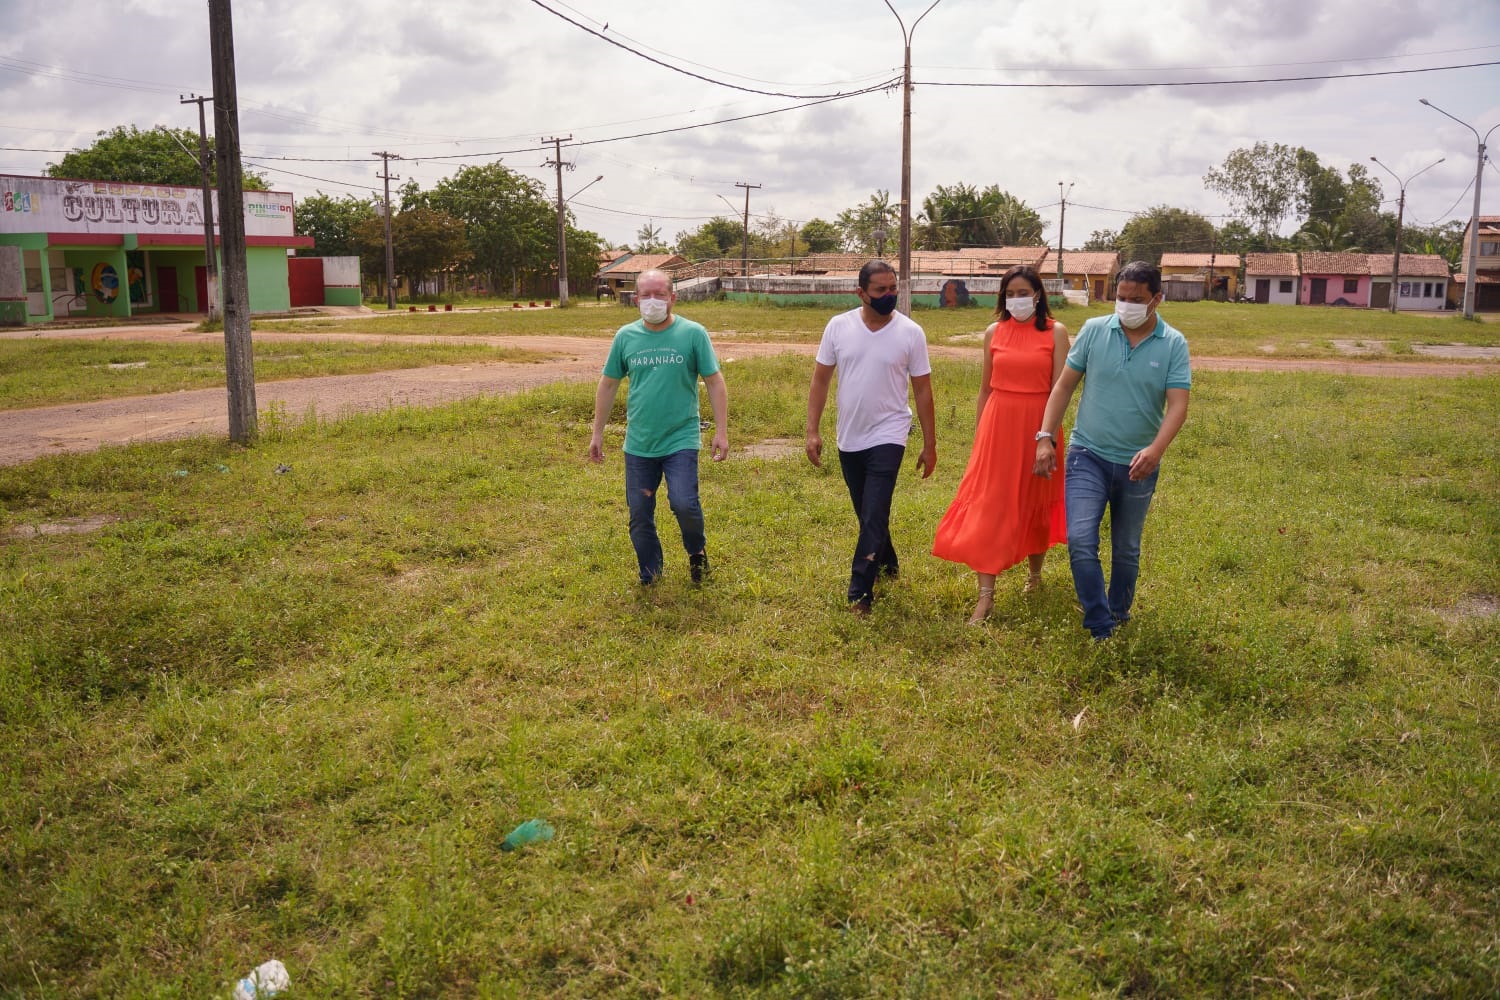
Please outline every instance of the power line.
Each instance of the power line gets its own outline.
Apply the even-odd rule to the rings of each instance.
[[[1341,64],[1402,59],[1488,50],[1500,47],[1497,43],[1471,47],[1385,55],[1351,56],[1332,59],[1263,63],[1227,64],[1204,66],[1168,66],[1069,68],[1069,72],[1088,73],[1145,72],[1180,72],[1237,69],[1256,69],[1287,66],[1303,66]],[[936,66],[928,68],[960,71],[1007,72],[1049,72],[1058,68],[1050,65],[1020,65],[1003,67],[948,67]]]
[[[915,81],[914,86],[971,88],[1032,89],[1128,89],[1152,87],[1196,87],[1261,84],[1380,77],[1493,66],[1500,65],[1500,60],[1475,63],[1444,66],[1334,74],[1219,80],[1168,81],[1074,82],[981,82]]]
[[[756,89],[720,80],[679,67],[620,42],[550,7],[541,0],[530,0],[533,4],[587,33],[623,50],[669,70],[715,85],[755,94],[804,100],[851,96],[889,88],[902,78],[894,77],[856,91],[831,94],[797,94]]]

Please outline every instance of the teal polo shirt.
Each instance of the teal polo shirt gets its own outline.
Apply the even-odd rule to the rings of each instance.
[[[1159,430],[1165,413],[1166,389],[1191,389],[1191,372],[1186,338],[1158,316],[1154,332],[1132,349],[1115,314],[1087,319],[1067,356],[1066,365],[1084,375],[1083,391],[1070,441],[1113,463],[1128,464],[1137,452],[1149,445]]]

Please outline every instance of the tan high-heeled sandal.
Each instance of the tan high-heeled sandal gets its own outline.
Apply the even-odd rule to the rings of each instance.
[[[979,596],[974,610],[967,624],[975,625],[983,623],[989,616],[993,608],[994,587],[985,588],[981,587],[979,591]]]
[[[1023,587],[1023,593],[1030,594],[1040,590],[1042,586],[1042,577],[1040,573],[1029,573],[1026,581]]]

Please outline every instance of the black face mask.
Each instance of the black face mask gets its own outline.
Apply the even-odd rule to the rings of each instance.
[[[891,314],[896,308],[898,297],[896,293],[892,293],[887,295],[878,297],[870,297],[869,303],[872,309],[876,311],[879,315],[884,316]]]

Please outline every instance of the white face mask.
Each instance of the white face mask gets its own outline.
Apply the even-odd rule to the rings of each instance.
[[[1024,322],[1030,319],[1035,313],[1035,301],[1030,295],[1025,297],[1009,298],[1005,300],[1006,309],[1014,319]]]
[[[641,316],[648,324],[659,325],[665,321],[669,313],[670,303],[665,299],[643,298],[638,300],[638,305]]]
[[[1124,327],[1132,329],[1138,328],[1145,323],[1150,311],[1149,304],[1134,303],[1117,300],[1115,306],[1116,313]]]

